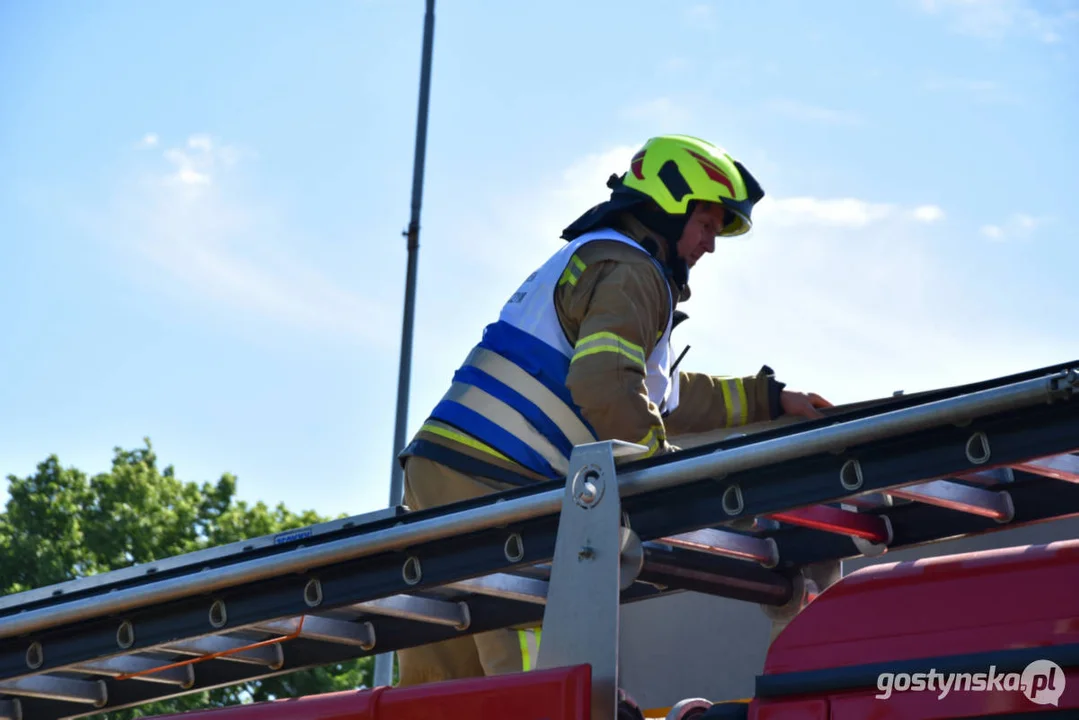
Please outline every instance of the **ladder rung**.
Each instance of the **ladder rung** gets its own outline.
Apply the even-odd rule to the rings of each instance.
[[[467,604],[462,602],[456,602],[406,595],[398,595],[348,606],[350,610],[399,618],[447,626],[460,630],[467,629],[471,621]]]
[[[1002,467],[970,472],[955,475],[955,479],[961,480],[972,483],[991,487],[1004,484],[1009,484],[1014,482],[1014,473],[1010,467]]]
[[[891,506],[893,503],[891,496],[881,492],[873,492],[844,499],[841,504],[841,508],[852,511],[874,509]]]
[[[656,542],[672,546],[728,557],[758,562],[766,567],[774,567],[778,562],[778,550],[775,540],[771,538],[760,538],[714,529],[708,528],[659,539]]]
[[[1079,456],[1073,455],[1060,455],[1030,461],[1012,466],[1014,469],[1063,481],[1079,483]]]
[[[235,651],[223,656],[219,659],[270,667],[279,667],[283,662],[283,655],[279,644],[269,645],[253,648],[247,647],[251,642],[225,636],[207,636],[194,639],[174,642],[160,648],[165,651],[194,656],[210,655]]]
[[[771,513],[768,517],[794,525],[860,538],[871,542],[889,544],[891,534],[885,521],[878,516],[857,513],[825,506],[814,506],[812,507],[792,510],[779,513]]]
[[[0,691],[13,695],[35,698],[79,703],[98,706],[106,704],[107,698],[106,684],[101,680],[85,680],[45,675],[36,675],[15,680],[0,682]]]
[[[893,496],[932,505],[991,518],[1000,522],[1008,522],[1014,515],[1014,506],[1009,495],[1005,492],[1001,492],[963,485],[959,483],[939,480],[888,490]]]
[[[370,622],[359,623],[318,616],[308,615],[302,618],[303,625],[299,630],[298,637],[315,640],[358,646],[366,650],[374,648],[376,638],[373,626]],[[301,619],[296,618],[260,623],[251,627],[256,630],[292,636],[297,630]]]
[[[533,578],[516,576],[505,573],[497,573],[492,575],[478,577],[448,584],[447,588],[476,594],[538,604],[546,604],[548,581]]]
[[[170,664],[169,661],[133,655],[134,656],[121,656],[85,662],[71,668],[72,671],[114,677],[131,674],[142,673]],[[184,687],[194,683],[194,672],[191,665],[166,668],[150,674],[138,675],[141,680]]]

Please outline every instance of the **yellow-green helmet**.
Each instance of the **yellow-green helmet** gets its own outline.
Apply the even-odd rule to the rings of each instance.
[[[752,225],[751,216],[752,208],[765,194],[751,174],[725,151],[706,141],[691,136],[674,134],[653,137],[632,157],[630,170],[622,177],[622,185],[649,197],[666,213],[672,215],[688,214],[691,201],[703,201],[721,204],[728,210],[729,220],[719,234],[727,236],[740,235],[749,231]]]

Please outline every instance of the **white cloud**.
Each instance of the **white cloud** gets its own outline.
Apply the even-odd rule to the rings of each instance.
[[[168,293],[185,304],[211,303],[213,313],[268,320],[273,324],[330,333],[342,338],[386,345],[388,341],[369,319],[388,313],[380,301],[372,301],[337,285],[330,277],[302,260],[302,238],[262,203],[240,192],[231,174],[242,154],[235,148],[219,145],[206,135],[192,135],[184,148],[171,147],[162,152],[168,171],[158,166],[135,181],[118,188],[108,214],[98,221],[98,228],[129,263],[133,277],[152,291]]]
[[[979,230],[983,236],[994,241],[1002,241],[1014,239],[1030,239],[1036,230],[1048,222],[1049,218],[1036,217],[1022,213],[1015,213],[1003,224],[986,224]]]
[[[768,108],[772,111],[803,121],[834,125],[853,126],[861,124],[861,119],[855,114],[833,109],[804,103],[789,99],[775,99],[768,104]]]
[[[853,198],[823,199],[811,197],[774,198],[767,196],[759,204],[755,215],[763,222],[779,227],[798,227],[810,225],[859,228],[891,216],[897,211],[894,205],[883,203],[875,203]]]
[[[187,185],[207,185],[213,183],[213,177],[218,173],[234,166],[239,161],[240,153],[236,148],[228,145],[217,145],[209,135],[191,135],[186,142],[187,149],[171,148],[164,152],[163,157],[175,167],[175,172],[165,177],[166,181]]]
[[[159,142],[159,136],[154,133],[146,133],[136,146],[141,149],[148,149],[156,147]]]
[[[915,208],[912,212],[913,217],[920,222],[931,223],[941,220],[946,216],[944,212],[940,207],[933,205],[925,205]]]
[[[948,18],[952,28],[959,33],[989,39],[997,39],[1016,34],[1029,36],[1047,44],[1059,42],[1067,27],[1079,21],[1079,12],[1073,9],[1056,12],[1047,7],[1047,3],[1030,0],[920,0],[919,5],[923,12]]]
[[[213,150],[213,143],[210,137],[206,135],[194,135],[189,138],[187,143],[189,148],[209,153]]]

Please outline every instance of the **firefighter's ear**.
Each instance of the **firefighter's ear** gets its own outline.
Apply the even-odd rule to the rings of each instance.
[[[675,310],[673,314],[672,330],[689,317],[684,311]]]

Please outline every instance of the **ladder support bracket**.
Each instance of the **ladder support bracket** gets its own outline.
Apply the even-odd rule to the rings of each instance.
[[[541,669],[588,663],[592,671],[592,718],[614,718],[618,699],[619,620],[620,614],[620,579],[622,572],[622,516],[613,449],[610,443],[602,442],[575,447],[571,457],[555,548],[544,616],[544,634],[536,667]]]

